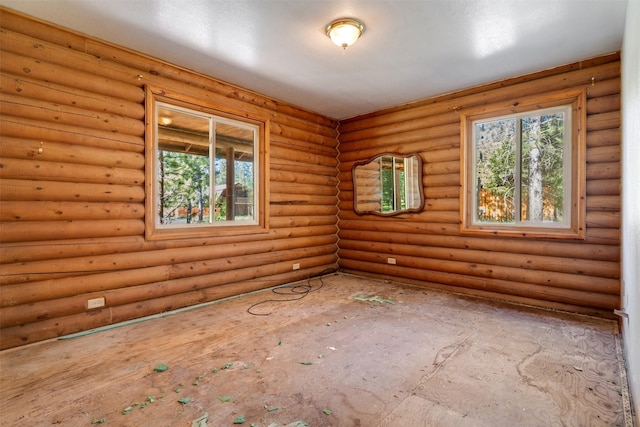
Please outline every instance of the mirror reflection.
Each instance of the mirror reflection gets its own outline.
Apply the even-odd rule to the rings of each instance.
[[[424,196],[422,182],[422,160],[417,154],[405,155],[385,153],[363,162],[356,163],[352,169],[354,188],[354,211],[359,214],[365,214],[392,215],[409,212],[420,212],[424,205]]]

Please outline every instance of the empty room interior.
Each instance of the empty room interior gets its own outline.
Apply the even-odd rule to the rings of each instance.
[[[636,426],[640,409],[640,134],[640,0],[430,0],[323,1],[0,0],[0,426],[239,426],[270,427],[347,426]]]

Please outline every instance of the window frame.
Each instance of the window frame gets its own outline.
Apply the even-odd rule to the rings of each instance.
[[[460,197],[461,233],[469,235],[485,235],[511,237],[565,239],[585,239],[586,230],[586,92],[582,89],[556,92],[543,95],[527,97],[520,100],[493,104],[461,111],[461,184]],[[564,193],[569,195],[569,201],[563,204],[571,210],[565,213],[565,224],[551,223],[543,225],[535,224],[528,225],[524,222],[509,224],[475,222],[476,187],[474,122],[481,120],[489,121],[524,115],[541,110],[554,109],[568,105],[570,111],[569,126],[570,130],[569,145],[571,149],[567,160],[570,167],[568,174],[570,189]]]
[[[197,238],[264,233],[268,232],[268,215],[269,167],[268,163],[269,131],[269,120],[260,116],[218,105],[205,100],[180,93],[154,87],[147,85],[145,89],[145,197],[145,239],[150,240]],[[206,224],[176,225],[159,224],[158,215],[158,183],[157,176],[159,169],[158,154],[157,109],[158,104],[165,107],[191,111],[204,116],[213,116],[223,121],[233,121],[253,127],[257,130],[258,155],[254,162],[256,180],[254,188],[255,196],[256,222],[249,224],[243,220],[235,224],[229,221],[214,222]]]

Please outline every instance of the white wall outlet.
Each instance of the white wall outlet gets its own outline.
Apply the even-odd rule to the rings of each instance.
[[[298,263],[294,263],[293,266],[293,270],[299,270],[300,268],[300,264]]]
[[[98,297],[100,298],[95,298],[87,300],[87,308],[88,310],[93,309],[100,308],[105,306],[105,298],[103,297]]]
[[[387,263],[390,264],[395,265],[396,263],[396,259],[394,258],[387,258]]]

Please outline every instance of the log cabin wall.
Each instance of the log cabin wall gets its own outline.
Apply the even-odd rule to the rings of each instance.
[[[575,310],[580,312],[607,315],[620,305],[620,151],[620,59],[618,53],[598,58],[406,105],[342,121],[339,127],[339,220],[339,264],[343,270],[401,279],[421,285],[504,299],[541,306]],[[523,97],[576,88],[587,92],[586,240],[542,240],[490,237],[469,237],[460,233],[460,173],[461,141],[460,110],[503,101],[516,102]],[[355,162],[364,160],[382,152],[419,153],[424,161],[423,180],[426,202],[422,213],[388,217],[355,214],[353,208],[353,186],[351,168]],[[388,265],[388,258],[395,258],[396,265]]]
[[[0,208],[0,328],[2,349],[176,309],[306,278],[337,267],[337,122],[327,118],[109,44],[74,33],[0,8],[1,37],[0,62],[1,121]],[[270,180],[268,234],[153,241],[145,241],[144,84],[181,92],[219,105],[265,117],[270,121]],[[87,310],[87,299],[105,297],[105,309]],[[293,271],[293,263],[300,263],[300,270]]]

